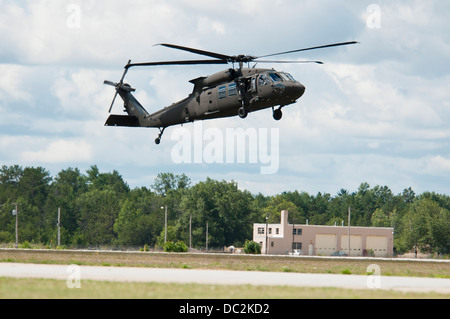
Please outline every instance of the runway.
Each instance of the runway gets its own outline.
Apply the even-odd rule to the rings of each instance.
[[[90,266],[34,264],[8,263],[0,263],[0,277],[57,279],[66,281],[68,285],[82,284],[82,280],[109,281],[136,282],[185,283],[231,285],[280,286],[311,287],[331,287],[353,289],[377,289],[416,292],[427,292],[450,293],[450,279],[414,277],[344,275],[332,274],[314,274],[274,272],[240,271],[214,270],[188,269],[171,269],[153,268]]]

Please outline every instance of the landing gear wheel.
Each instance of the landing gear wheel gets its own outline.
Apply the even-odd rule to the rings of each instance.
[[[160,144],[162,135],[163,135],[165,128],[165,127],[161,129],[160,127],[160,132],[158,136],[155,140],[155,144],[158,145]]]
[[[282,113],[281,109],[277,109],[273,111],[273,118],[278,121],[279,120],[282,118]]]
[[[240,109],[239,107],[238,114],[240,118],[246,118],[248,114],[247,110],[243,107],[241,107]]]

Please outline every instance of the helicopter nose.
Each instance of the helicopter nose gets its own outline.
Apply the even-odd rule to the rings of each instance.
[[[285,93],[288,98],[292,101],[294,101],[301,97],[304,94],[305,90],[305,86],[298,82],[294,82],[296,83],[290,83],[286,88]]]
[[[294,93],[296,97],[296,99],[300,98],[304,93],[305,91],[305,87],[304,85],[300,83],[296,83],[295,87],[294,88],[294,92],[296,93]]]

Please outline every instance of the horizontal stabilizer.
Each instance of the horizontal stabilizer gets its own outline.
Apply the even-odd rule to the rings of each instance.
[[[140,127],[139,121],[137,117],[133,116],[125,115],[110,115],[105,124],[105,126],[115,126],[136,127]]]

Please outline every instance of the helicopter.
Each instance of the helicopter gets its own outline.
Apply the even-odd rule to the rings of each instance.
[[[238,116],[244,120],[249,113],[268,108],[272,108],[274,119],[278,121],[282,118],[282,108],[295,102],[305,93],[305,86],[296,80],[288,73],[266,68],[256,68],[257,63],[310,63],[324,64],[320,61],[289,61],[259,60],[262,58],[324,48],[356,44],[356,40],[275,53],[261,56],[241,55],[232,56],[178,45],[163,43],[157,44],[165,47],[189,52],[213,58],[205,60],[190,60],[131,63],[130,59],[125,66],[123,74],[119,82],[105,80],[104,84],[114,86],[116,91],[108,112],[111,112],[118,94],[122,98],[124,105],[124,111],[129,115],[122,115],[110,114],[104,126],[141,127],[159,128],[159,134],[155,140],[155,144],[160,144],[163,133],[167,127],[202,120]],[[231,68],[206,76],[202,76],[188,81],[194,85],[192,93],[184,99],[150,114],[137,100],[131,93],[137,90],[123,81],[130,68],[149,66],[220,64],[233,63]],[[234,63],[238,63],[238,68],[234,68]],[[256,63],[250,68],[250,62]],[[248,67],[244,69],[244,63],[247,63]]]

